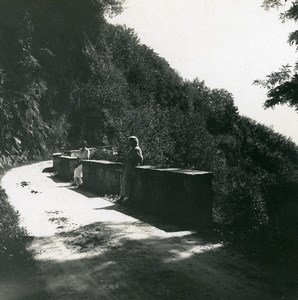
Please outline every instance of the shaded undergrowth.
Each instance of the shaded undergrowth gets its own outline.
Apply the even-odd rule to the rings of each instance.
[[[19,214],[8,201],[7,196],[4,190],[0,186],[0,214],[1,218],[0,223],[0,259],[1,265],[19,264],[21,261],[25,262],[31,258],[26,249],[26,246],[30,239],[25,229],[20,227],[19,220]]]
[[[32,253],[28,251],[27,246],[32,241],[32,237],[30,237],[25,229],[20,226],[20,218],[19,214],[9,202],[4,189],[0,185],[0,265],[0,299],[19,299],[18,297],[22,295],[25,290],[39,289],[40,282],[35,280],[38,269],[33,257]],[[0,174],[0,181],[4,174],[4,170],[2,170]],[[20,293],[17,297],[17,290]]]

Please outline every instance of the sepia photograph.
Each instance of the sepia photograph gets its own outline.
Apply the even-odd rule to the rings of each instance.
[[[16,0],[0,0],[0,300],[298,300],[298,174],[298,0]]]

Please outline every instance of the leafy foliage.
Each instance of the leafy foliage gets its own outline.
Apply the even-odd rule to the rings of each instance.
[[[0,189],[0,213],[1,217],[0,224],[0,233],[1,237],[0,242],[0,260],[2,266],[7,265],[7,261],[14,261],[23,258],[27,255],[26,249],[26,245],[28,241],[27,234],[25,230],[19,227],[19,218],[18,214],[14,211],[13,207],[8,203],[6,195],[3,189]]]
[[[54,128],[69,118],[64,109],[72,104],[70,95],[78,82],[82,83],[87,81],[91,73],[91,69],[88,56],[84,54],[87,41],[98,40],[101,34],[102,24],[105,24],[104,14],[112,14],[119,13],[122,9],[122,0],[75,1],[57,0],[28,1],[24,2],[20,0],[12,1],[1,0],[0,5],[0,100],[0,121],[1,125],[0,148],[1,154],[18,161],[18,157],[25,156],[25,159],[37,158],[49,153],[55,146],[55,138],[65,144],[65,130]]]
[[[297,62],[295,68],[288,65],[282,66],[278,72],[273,72],[267,76],[265,80],[255,80],[254,83],[260,85],[268,90],[267,95],[268,98],[265,102],[264,106],[267,108],[273,108],[277,105],[283,105],[285,104],[293,108],[298,112],[298,85]],[[298,1],[292,1],[289,7],[285,8],[285,9],[280,15],[281,21],[291,20],[298,21]],[[275,7],[284,7],[287,0],[282,1],[280,0],[266,0],[262,2],[265,9],[269,9]],[[290,45],[295,45],[297,49],[298,41],[298,31],[293,31],[295,32],[290,33],[288,41]]]

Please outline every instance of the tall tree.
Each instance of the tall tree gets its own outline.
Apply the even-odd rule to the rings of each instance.
[[[266,88],[267,88],[267,96],[268,98],[263,105],[267,108],[271,107],[272,108],[276,105],[281,105],[285,104],[293,108],[298,111],[298,62],[298,60],[293,68],[289,65],[282,66],[277,72],[273,72],[267,76],[264,80],[255,80],[254,84],[257,84]],[[276,7],[278,8],[282,7],[285,9],[281,12],[280,17],[283,22],[290,20],[294,20],[296,23],[298,19],[298,0],[293,1],[285,6],[287,0],[263,0],[263,7],[268,10],[268,9]],[[290,45],[294,45],[298,51],[298,29],[289,35],[288,41]]]
[[[30,0],[26,1],[18,0],[0,0],[0,125],[1,129],[0,140],[0,157],[5,156],[16,159],[28,152],[31,157],[35,155],[39,156],[48,150],[50,135],[56,135],[59,131],[57,124],[61,124],[63,136],[65,136],[65,119],[63,114],[69,114],[65,107],[70,108],[71,98],[71,92],[78,82],[87,82],[92,74],[89,59],[85,54],[87,41],[96,41],[100,39],[105,23],[104,14],[115,14],[121,11],[123,0]]]

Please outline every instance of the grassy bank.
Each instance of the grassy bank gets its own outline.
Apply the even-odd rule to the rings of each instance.
[[[12,271],[16,272],[21,271],[24,269],[28,269],[29,265],[32,265],[32,258],[31,254],[27,251],[26,247],[30,239],[25,229],[20,226],[19,214],[9,202],[6,194],[4,189],[0,185],[0,237],[1,235],[0,244],[0,263],[1,265],[0,274],[7,273]],[[0,181],[4,174],[7,170],[2,169],[0,172]]]

